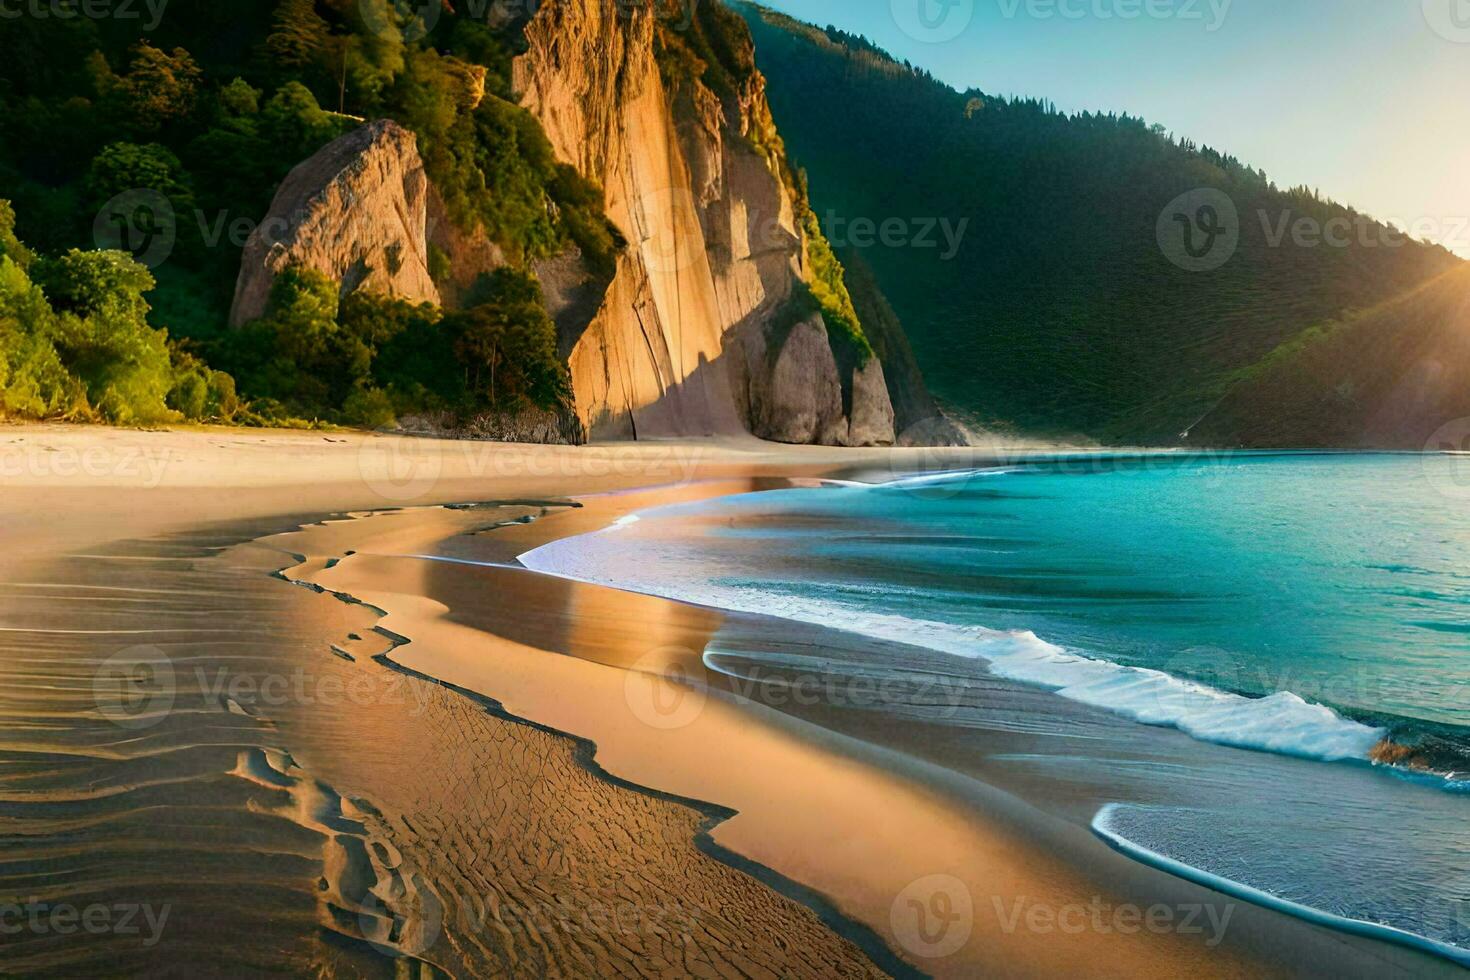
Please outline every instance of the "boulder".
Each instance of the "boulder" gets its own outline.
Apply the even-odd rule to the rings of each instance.
[[[430,186],[412,133],[390,120],[377,120],[333,141],[290,172],[276,194],[266,218],[256,229],[245,245],[230,321],[237,326],[265,314],[276,275],[295,264],[316,269],[340,284],[343,295],[363,288],[412,301],[439,304],[442,299],[429,271],[426,227]]]
[[[890,397],[882,363],[876,356],[853,372],[849,430],[844,445],[857,447],[890,446],[895,443],[895,412]]]
[[[964,428],[944,415],[940,414],[919,421],[904,429],[898,438],[897,445],[905,447],[964,447],[972,445],[973,441]]]
[[[774,357],[751,357],[750,400],[750,430],[759,437],[788,444],[837,443],[845,439],[847,424],[843,414],[842,392],[836,363],[822,319],[815,315],[793,327]],[[761,372],[761,360],[770,365],[768,373]]]

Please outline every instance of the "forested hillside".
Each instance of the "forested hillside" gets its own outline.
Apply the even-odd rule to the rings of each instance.
[[[1358,315],[1310,329],[1235,376],[1223,400],[1195,428],[1196,442],[1239,444],[1254,447],[1309,446],[1390,448],[1434,451],[1470,451],[1470,265],[1462,265],[1411,292]]]
[[[977,421],[1060,435],[1082,434],[1115,442],[1174,443],[1207,430],[1217,442],[1337,444],[1354,434],[1325,421],[1273,428],[1264,422],[1276,409],[1260,386],[1255,399],[1229,401],[1229,422],[1210,415],[1266,359],[1275,358],[1274,378],[1301,343],[1327,330],[1337,358],[1406,357],[1407,343],[1355,344],[1330,326],[1385,305],[1461,264],[1451,254],[1303,189],[1278,189],[1266,175],[1219,151],[1190,144],[1127,114],[1064,114],[1042,101],[956,91],[917,69],[895,61],[865,40],[741,4],[754,34],[775,118],[795,162],[810,174],[813,204],[837,250],[857,248],[903,323],[930,388],[943,403]],[[1375,337],[1396,331],[1395,312],[1416,313],[1420,305],[1381,308],[1375,320]],[[1337,376],[1320,365],[1292,375],[1335,391]],[[871,232],[893,218],[902,222],[888,238]],[[1391,363],[1375,369],[1390,376],[1411,368]],[[1372,407],[1359,404],[1353,417],[1366,418]],[[917,238],[928,227],[930,245]]]
[[[591,267],[608,267],[621,244],[602,214],[602,191],[556,161],[538,122],[511,101],[509,74],[521,27],[435,11],[428,22],[404,17],[388,0],[241,0],[229,3],[176,2],[159,18],[17,17],[0,29],[0,195],[12,203],[0,210],[0,416],[60,417],[142,423],[175,419],[318,420],[375,426],[402,412],[561,409],[569,398],[566,368],[529,264],[575,243]],[[268,315],[232,333],[226,327],[243,245],[288,171],[330,141],[379,116],[394,118],[414,132],[429,175],[455,221],[483,228],[511,264],[484,283],[475,308],[454,313],[366,294],[339,299],[337,285],[306,269],[278,280]]]

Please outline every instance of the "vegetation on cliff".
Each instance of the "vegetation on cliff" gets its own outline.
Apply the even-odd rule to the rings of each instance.
[[[323,418],[336,411],[348,423],[378,427],[407,411],[430,413],[465,411],[511,414],[531,408],[553,409],[566,403],[570,395],[566,365],[558,359],[555,327],[542,305],[535,279],[508,266],[487,277],[479,305],[464,312],[446,312],[428,304],[416,304],[368,293],[353,293],[339,300],[337,285],[316,271],[291,267],[274,284],[270,314],[231,334],[225,344],[242,386],[257,395],[256,409],[277,417]]]
[[[0,220],[5,334],[0,337],[0,410],[4,415],[90,417],[141,424],[183,417],[258,420],[284,417],[373,424],[396,412],[497,410],[523,401],[546,408],[568,403],[564,374],[545,364],[545,312],[526,285],[530,262],[576,245],[594,269],[608,272],[622,244],[603,216],[602,191],[556,160],[536,119],[510,101],[510,63],[518,40],[514,23],[496,28],[446,9],[430,11],[430,22],[406,20],[388,0],[244,0],[226,5],[177,4],[154,26],[137,19],[15,18],[0,33],[0,184],[15,210]],[[337,297],[305,273],[287,278],[272,313],[237,336],[225,327],[243,246],[288,171],[328,142],[370,119],[387,116],[415,131],[427,171],[458,224],[482,227],[517,270],[479,291],[486,303],[461,319],[434,311],[410,311],[381,298]],[[241,412],[226,377],[205,364],[233,373],[253,411]],[[488,380],[475,377],[482,355],[498,361]],[[100,251],[105,244],[131,249],[133,254]]]
[[[956,91],[860,38],[743,4],[774,118],[794,159],[812,175],[812,204],[840,255],[858,249],[903,323],[930,388],[941,401],[983,422],[1063,435],[1084,434],[1115,441],[1173,442],[1213,410],[1241,374],[1309,331],[1395,299],[1460,264],[1449,254],[1303,188],[1283,189],[1236,159],[1125,115],[1060,112],[1044,101]],[[1171,202],[1200,189],[1221,193],[1238,213],[1238,242],[1218,267],[1193,271],[1171,263],[1160,246],[1160,221]],[[902,236],[858,235],[857,219],[906,228]],[[1273,411],[1266,401],[1237,407],[1236,422]],[[1213,428],[1219,442],[1247,438],[1245,428]],[[958,233],[952,252],[934,226],[941,221]],[[1351,361],[1365,355],[1340,345],[1337,353]],[[1324,233],[1298,238],[1298,222]],[[1407,344],[1376,348],[1406,356]],[[1201,225],[1197,247],[1211,241]]]

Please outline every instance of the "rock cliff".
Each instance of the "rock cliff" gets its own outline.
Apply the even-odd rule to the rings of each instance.
[[[578,410],[595,438],[747,433],[794,442],[846,442],[856,434],[871,441],[892,442],[892,408],[881,385],[840,383],[825,331],[809,323],[783,338],[790,350],[769,351],[771,321],[805,274],[805,254],[792,191],[780,173],[785,165],[765,100],[763,79],[753,66],[743,25],[736,37],[744,63],[720,96],[704,83],[701,63],[680,71],[652,5],[620,5],[591,0],[547,0],[525,28],[526,52],[515,63],[515,86],[521,103],[539,118],[557,154],[605,189],[608,214],[629,243],[600,308],[569,350]],[[797,420],[782,420],[785,410],[811,402],[811,392],[851,388],[861,422],[855,429],[825,395]]]
[[[525,52],[514,62],[514,88],[521,105],[539,120],[557,157],[603,188],[606,214],[625,242],[611,273],[593,274],[576,249],[534,263],[570,369],[577,414],[594,439],[751,434],[784,442],[884,446],[896,442],[896,419],[883,361],[890,344],[869,355],[864,338],[831,337],[823,316],[797,312],[815,278],[805,197],[784,156],[745,24],[720,6],[701,7],[683,36],[655,16],[661,5],[608,3],[603,0],[545,0],[524,28]],[[412,132],[381,119],[333,142],[294,169],[279,189],[267,219],[246,245],[232,315],[235,325],[265,314],[275,275],[292,263],[315,268],[340,282],[344,294],[360,288],[455,308],[467,303],[480,274],[505,263],[504,253],[481,232],[455,227],[425,170]]]
[[[418,301],[440,303],[441,296],[430,275],[428,263],[428,234],[429,185],[413,134],[390,120],[378,120],[330,143],[290,172],[275,196],[267,217],[254,231],[245,246],[230,322],[236,326],[265,314],[275,276],[293,263],[316,269],[341,283],[344,294],[361,288]]]
[[[762,336],[735,342],[743,356],[743,375],[747,381],[742,405],[750,422],[750,432],[762,438],[785,443],[848,446],[892,445],[895,441],[894,415],[887,392],[882,364],[876,357],[852,371],[846,399],[841,373],[821,316],[814,315],[798,323],[780,343],[774,343]]]

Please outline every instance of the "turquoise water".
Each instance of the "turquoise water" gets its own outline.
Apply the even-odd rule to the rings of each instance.
[[[781,490],[658,509],[602,533],[555,543],[522,558],[532,568],[704,604],[809,621],[979,660],[994,674],[1150,726],[1178,729],[1202,742],[1242,749],[1239,762],[1197,777],[1201,788],[1191,806],[1159,808],[1120,792],[1108,828],[1143,848],[1312,907],[1470,947],[1470,636],[1470,459],[1457,456],[1251,454],[1226,456],[1063,459],[865,484]],[[1290,842],[1272,861],[1261,861],[1262,838]],[[1320,763],[1309,778],[1286,768],[1291,757]],[[1281,764],[1249,763],[1264,751]]]
[[[1387,455],[1211,458],[1100,466],[1087,462],[817,496],[741,501],[778,519],[786,505],[801,499],[799,513],[829,515],[862,528],[899,524],[913,533],[892,537],[881,532],[824,540],[802,549],[818,563],[776,586],[786,594],[867,589],[861,601],[920,620],[1033,632],[1044,639],[1088,656],[1157,670],[1251,696],[1287,691],[1405,737],[1432,752],[1436,763],[1455,768],[1470,720],[1470,480],[1462,497],[1453,495],[1464,460]],[[756,537],[778,529],[763,523]]]

